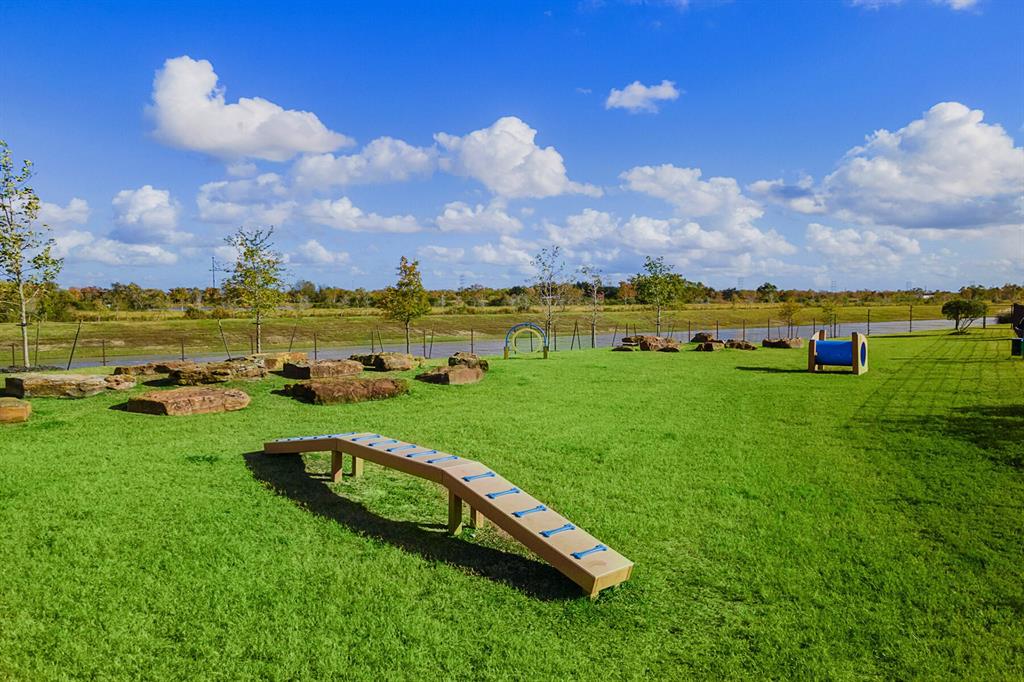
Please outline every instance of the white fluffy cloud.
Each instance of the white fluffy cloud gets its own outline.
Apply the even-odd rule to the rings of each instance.
[[[677,250],[679,259],[703,258],[709,252],[748,252],[758,255],[795,253],[796,249],[774,230],[762,230],[754,223],[765,214],[760,204],[742,193],[735,178],[715,177],[703,181],[700,169],[676,167],[670,164],[635,167],[621,175],[626,188],[665,200],[674,207],[677,217],[669,221],[635,216],[631,221],[632,239],[651,245],[659,243]]]
[[[190,240],[193,235],[177,230],[180,210],[178,203],[172,198],[168,190],[157,189],[148,184],[136,189],[123,189],[115,195],[112,201],[116,226],[110,236],[115,240],[133,244],[180,243]]]
[[[291,192],[279,174],[266,173],[253,178],[239,180],[210,182],[201,186],[196,201],[200,219],[206,222],[236,225],[281,225],[291,218],[298,204],[291,197]]]
[[[38,219],[41,223],[53,226],[73,224],[84,224],[88,219],[91,211],[87,201],[78,197],[70,199],[66,206],[43,201],[40,205]]]
[[[562,156],[552,147],[541,148],[535,144],[536,131],[517,117],[510,116],[501,118],[488,128],[477,130],[461,137],[443,133],[436,134],[435,139],[451,156],[441,160],[442,168],[456,174],[471,177],[479,181],[496,194],[505,198],[539,198],[568,194],[584,194],[590,196],[601,196],[601,190],[593,185],[583,184],[569,180]]]
[[[919,242],[915,239],[894,231],[843,229],[834,229],[818,223],[810,223],[806,229],[807,249],[822,256],[828,261],[839,268],[859,271],[876,269],[880,267],[889,268],[898,267],[906,256],[917,255],[921,253]]]
[[[55,236],[54,256],[76,261],[90,261],[112,266],[143,266],[172,265],[177,262],[177,255],[158,245],[152,244],[131,244],[108,238],[98,238],[90,232],[74,230]]]
[[[621,108],[633,113],[645,112],[650,113],[658,113],[658,101],[670,101],[678,99],[680,92],[672,81],[664,80],[659,84],[647,86],[637,80],[621,89],[612,88],[605,102],[606,109]]]
[[[447,247],[435,245],[428,245],[418,248],[417,253],[421,258],[452,263],[461,261],[464,257],[466,252],[464,248],[458,247]]]
[[[1024,147],[1015,147],[1012,139],[1001,126],[983,123],[984,113],[953,101],[935,104],[923,117],[896,131],[880,130],[868,136],[866,143],[848,150],[833,172],[816,188],[806,181],[790,187],[779,181],[760,181],[751,185],[753,190],[804,213],[830,213],[843,222],[909,228],[972,229],[1020,223],[1022,214],[1021,189],[1024,185]]]
[[[218,77],[209,61],[183,56],[167,60],[155,76],[150,111],[156,124],[156,136],[169,145],[202,152],[225,159],[254,158],[283,162],[298,153],[324,153],[352,143],[348,137],[328,129],[313,113],[286,109],[263,98],[240,98],[236,103],[225,103],[224,87],[218,87]]]
[[[357,154],[336,156],[330,153],[304,156],[297,161],[293,168],[296,183],[302,186],[315,188],[384,182],[406,181],[414,177],[425,177],[431,174],[435,166],[437,153],[434,147],[416,147],[401,140],[388,137],[380,137],[370,142]]]
[[[533,270],[531,262],[538,248],[536,244],[505,235],[501,235],[497,244],[488,243],[483,245],[475,246],[471,249],[472,258],[473,262],[491,265],[516,267],[522,272],[529,272]]]
[[[375,213],[367,213],[357,207],[346,196],[335,200],[315,200],[304,207],[303,214],[306,218],[318,224],[342,230],[366,232],[412,233],[422,229],[413,215],[382,216]]]
[[[309,239],[298,247],[290,260],[293,262],[299,262],[322,266],[331,265],[342,265],[348,263],[351,258],[347,252],[332,251],[328,249],[315,239]]]
[[[435,221],[439,229],[443,232],[486,232],[515,233],[522,229],[522,222],[517,218],[508,214],[503,204],[496,201],[487,205],[479,204],[472,206],[463,202],[451,202],[445,205],[442,212]]]

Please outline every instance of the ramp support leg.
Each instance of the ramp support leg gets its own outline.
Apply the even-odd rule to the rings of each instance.
[[[480,511],[470,506],[469,510],[470,526],[477,529],[485,528],[486,524],[486,519]]]
[[[352,459],[353,464],[352,469],[352,477],[356,478],[362,476],[363,472],[363,459],[358,457],[353,456]]]
[[[332,482],[337,483],[343,479],[343,453],[339,451],[331,451],[331,476]]]
[[[463,503],[462,499],[455,495],[453,492],[449,491],[448,524],[448,532],[453,535],[459,533],[462,527],[462,509]]]

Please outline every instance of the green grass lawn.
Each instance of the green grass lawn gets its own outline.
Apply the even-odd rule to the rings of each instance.
[[[485,382],[464,388],[414,384],[410,395],[389,401],[330,407],[307,406],[273,393],[284,379],[242,385],[254,401],[244,412],[183,418],[151,417],[110,409],[126,399],[118,392],[78,401],[35,400],[32,422],[0,431],[0,678],[35,680],[63,678],[230,679],[262,678],[437,679],[935,678],[1020,679],[1024,674],[1024,361],[1010,359],[1005,331],[872,338],[869,374],[807,374],[804,350],[669,354],[584,351],[555,353],[550,360],[495,360]],[[446,498],[438,486],[368,464],[364,478],[329,485],[327,455],[270,458],[258,453],[264,439],[366,429],[479,459],[636,562],[633,579],[591,603],[572,583],[492,529],[445,536]]]

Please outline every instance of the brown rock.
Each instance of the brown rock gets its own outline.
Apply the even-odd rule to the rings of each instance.
[[[108,385],[103,376],[95,375],[65,374],[44,374],[30,373],[5,378],[5,393],[16,398],[37,397],[82,398],[96,395],[108,389]]]
[[[778,348],[787,349],[802,348],[804,344],[802,338],[781,338],[777,339],[762,339],[762,346],[768,348]]]
[[[716,341],[715,337],[709,332],[696,332],[691,339],[691,343],[704,343],[709,342]]]
[[[755,345],[745,340],[731,339],[725,343],[726,348],[744,350],[756,350],[757,348]]]
[[[432,368],[416,376],[417,380],[431,383],[449,385],[460,385],[476,383],[484,379],[484,371],[480,366],[472,367],[461,365],[454,366],[443,366]]]
[[[261,365],[270,371],[275,371],[281,369],[287,363],[299,364],[308,362],[308,353],[299,351],[284,351],[280,352],[267,352],[250,355],[245,358],[255,364]]]
[[[383,352],[364,355],[352,355],[350,359],[360,362],[365,366],[378,371],[404,371],[411,370],[419,364],[415,357],[410,354],[391,352]]]
[[[155,363],[148,363],[139,365],[119,366],[113,370],[113,375],[118,376],[134,377],[139,376],[148,376],[158,374]]]
[[[717,341],[709,341],[698,344],[694,349],[695,351],[706,352],[712,352],[721,350],[726,346],[723,342],[715,340]]]
[[[659,351],[666,348],[674,348],[678,349],[679,344],[676,340],[666,337],[650,335],[634,335],[636,336],[624,337],[622,340],[622,344],[627,346],[632,345],[638,346],[641,351]]]
[[[473,353],[463,352],[457,352],[448,358],[448,365],[452,367],[459,366],[463,366],[471,368],[479,368],[485,372],[489,370],[489,365],[488,361]]]
[[[170,362],[155,363],[152,365],[156,374],[169,374],[174,371],[181,369],[187,369],[195,366],[199,363],[192,361],[168,361]]]
[[[29,402],[9,397],[2,397],[0,400],[0,423],[17,423],[24,422],[28,420],[32,410],[31,405]]]
[[[241,410],[250,404],[250,397],[241,390],[191,386],[164,391],[151,391],[130,399],[126,408],[130,412],[158,415],[179,416]]]
[[[284,390],[285,394],[306,402],[323,405],[350,403],[389,398],[408,393],[408,384],[404,379],[386,378],[352,378],[317,379],[300,383],[285,385]]]
[[[301,380],[356,375],[362,372],[364,368],[363,364],[354,360],[325,360],[310,364],[286,362],[283,368],[284,377]]]
[[[170,371],[170,378],[172,382],[185,386],[195,386],[204,384],[219,383],[236,380],[247,379],[262,379],[268,374],[267,369],[244,358],[239,358],[224,362],[193,364]]]
[[[104,377],[108,389],[113,390],[128,390],[134,388],[136,384],[136,382],[134,378],[124,375],[109,375]]]

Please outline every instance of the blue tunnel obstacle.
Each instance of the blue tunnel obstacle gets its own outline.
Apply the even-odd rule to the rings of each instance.
[[[815,372],[823,370],[825,366],[842,366],[851,367],[853,374],[858,375],[866,373],[868,369],[868,351],[867,336],[854,331],[851,340],[847,341],[837,340],[826,340],[824,330],[820,330],[815,338],[811,339],[808,348],[808,371]]]

